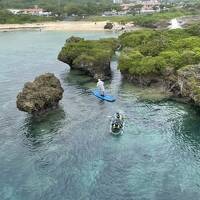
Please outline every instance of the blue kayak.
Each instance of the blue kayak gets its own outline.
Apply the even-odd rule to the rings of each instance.
[[[101,95],[99,90],[92,90],[92,93],[97,97],[103,100],[109,101],[110,102],[114,102],[116,100],[113,96],[106,94],[103,96]]]

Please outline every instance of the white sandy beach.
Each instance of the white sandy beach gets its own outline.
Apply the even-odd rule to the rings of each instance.
[[[0,24],[0,31],[11,31],[15,30],[34,29],[51,30],[55,30],[74,31],[104,31],[104,27],[106,23],[106,21],[102,22],[96,22],[86,21],[68,21],[66,22],[46,22],[36,23],[18,24]]]
[[[32,29],[41,30],[56,30],[61,31],[59,30],[66,31],[73,31],[71,32],[80,31],[108,31],[110,30],[105,30],[104,27],[106,25],[107,21],[95,22],[97,23],[90,21],[58,21],[56,22],[46,22],[36,23],[16,24],[0,24],[0,32],[3,31],[3,32],[7,31],[26,30],[34,30]],[[137,30],[138,28],[134,26],[134,25],[130,23],[125,25],[121,25],[117,23],[113,23],[114,26],[112,30],[110,31],[119,31],[123,29],[124,31],[128,31]]]

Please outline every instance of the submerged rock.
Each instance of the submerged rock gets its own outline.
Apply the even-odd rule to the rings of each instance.
[[[77,69],[82,71],[96,79],[100,78],[104,80],[106,79],[110,79],[111,75],[111,73],[110,62],[113,55],[118,46],[118,44],[117,40],[112,38],[108,39],[94,40],[85,40],[82,38],[76,37],[72,37],[67,40],[65,45],[60,52],[58,56],[59,60],[70,65],[71,69]]]
[[[34,81],[25,83],[23,90],[17,96],[17,101],[16,103],[19,110],[33,114],[35,114],[40,113],[52,108],[56,107],[61,99],[64,91],[62,87],[61,86],[59,79],[55,77],[55,75],[51,73],[46,73],[46,74],[36,77]]]

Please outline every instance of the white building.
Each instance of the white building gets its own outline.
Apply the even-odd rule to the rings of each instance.
[[[8,11],[9,11],[13,14],[15,15],[20,13],[21,9],[8,9]]]
[[[157,11],[161,10],[160,9],[159,7],[161,3],[160,4],[160,0],[137,0],[137,2],[136,0],[134,4],[132,0],[132,3],[121,4],[122,11],[123,10],[128,10],[132,7],[138,4],[141,4],[142,6],[141,13],[149,13]]]
[[[8,11],[9,11],[15,15],[22,14],[32,15],[41,16],[51,16],[52,14],[51,12],[47,12],[43,10],[44,9],[38,7],[38,6],[33,7],[35,8],[21,9],[8,9]]]
[[[113,0],[113,3],[116,4],[122,4],[123,2],[123,0]]]

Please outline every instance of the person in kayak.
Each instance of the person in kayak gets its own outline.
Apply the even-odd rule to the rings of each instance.
[[[101,96],[104,96],[105,93],[104,82],[99,79],[98,78],[97,86],[100,92]]]
[[[124,120],[122,115],[118,112],[115,114],[114,120],[112,122],[112,128],[114,129],[118,129],[118,130],[122,128],[123,126],[123,120]]]
[[[120,129],[121,128],[123,127],[123,117],[118,111],[116,114],[116,123]]]
[[[120,120],[123,120],[123,116],[119,114],[121,113],[117,112],[116,114],[116,118]]]

